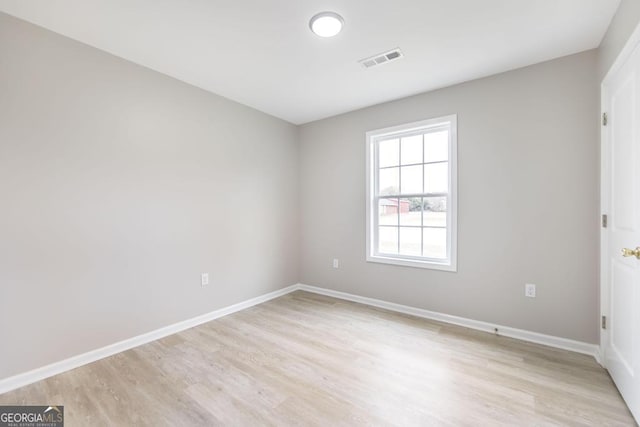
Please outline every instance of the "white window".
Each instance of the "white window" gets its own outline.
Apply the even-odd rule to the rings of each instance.
[[[456,116],[453,115],[367,132],[367,261],[452,271],[456,271],[456,161],[457,129]]]

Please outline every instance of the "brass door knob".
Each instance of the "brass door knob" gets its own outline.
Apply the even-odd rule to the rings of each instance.
[[[622,256],[625,257],[629,257],[634,256],[639,259],[640,259],[640,247],[636,247],[636,250],[625,248],[622,249]]]

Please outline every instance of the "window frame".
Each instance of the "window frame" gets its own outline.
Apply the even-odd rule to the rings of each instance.
[[[457,114],[428,119],[400,125],[373,130],[366,132],[366,262],[372,262],[453,272],[457,272]],[[425,133],[426,130],[434,130],[443,127],[449,127],[448,166],[449,173],[448,180],[449,186],[447,196],[447,258],[443,260],[419,256],[383,254],[378,253],[378,198],[378,170],[377,141]],[[402,195],[398,195],[397,200],[403,199]],[[425,194],[424,189],[421,198]]]

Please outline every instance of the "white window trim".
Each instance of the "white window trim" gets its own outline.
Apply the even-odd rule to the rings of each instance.
[[[457,121],[457,114],[445,116],[366,132],[366,183],[367,187],[366,210],[366,261],[372,262],[447,271],[453,272],[457,271]],[[418,132],[426,129],[440,126],[447,121],[450,125],[449,162],[449,188],[447,210],[447,217],[448,257],[445,261],[425,259],[421,257],[413,257],[405,255],[389,256],[376,254],[374,242],[377,222],[373,215],[376,211],[374,206],[375,198],[375,183],[377,166],[374,145],[377,140],[399,134],[405,134],[413,131]]]

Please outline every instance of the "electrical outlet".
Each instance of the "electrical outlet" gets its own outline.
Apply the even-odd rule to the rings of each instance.
[[[536,296],[536,285],[534,284],[525,284],[525,296],[531,298],[535,298]]]
[[[339,267],[339,259],[333,259],[333,268],[338,269]]]
[[[207,286],[209,283],[209,274],[207,273],[202,273],[201,276],[201,286]]]

